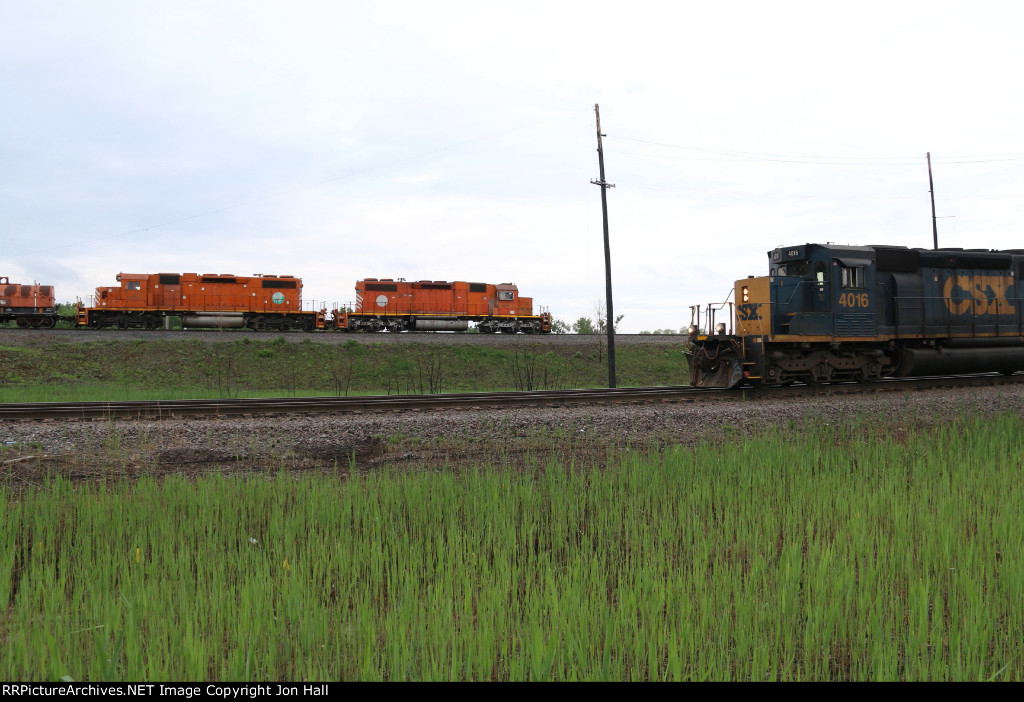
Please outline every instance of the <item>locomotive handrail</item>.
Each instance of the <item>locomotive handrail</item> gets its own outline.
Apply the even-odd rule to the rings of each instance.
[[[792,289],[792,293],[788,299],[784,301],[777,301],[777,304],[782,304],[787,305],[791,304],[797,293],[801,287],[808,284],[812,284],[817,287],[819,287],[823,290],[825,286],[830,284],[830,281],[807,280],[802,278],[797,280],[798,282]]]
[[[729,300],[733,295],[735,290],[731,288],[725,299],[721,302],[713,303],[707,303],[705,310],[705,314],[707,321],[707,326],[706,331],[709,335],[713,333],[714,327],[714,312],[725,308],[725,306],[731,304]],[[700,305],[691,306],[691,324],[694,324],[694,312],[696,312],[696,321],[695,325],[700,331],[702,315]],[[733,315],[730,313],[729,326],[729,334],[732,334],[733,328]]]
[[[730,306],[729,322],[728,333],[731,335],[733,331],[733,324],[732,303],[728,301],[729,300],[719,303],[709,303],[707,307],[708,327],[708,331],[709,335],[715,328],[715,312],[725,309],[726,304]]]

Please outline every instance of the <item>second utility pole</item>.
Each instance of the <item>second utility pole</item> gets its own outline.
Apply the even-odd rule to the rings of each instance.
[[[929,184],[929,188],[931,200],[931,205],[933,232],[933,248],[938,249],[937,229],[935,205],[934,192],[930,155],[930,151],[926,153],[928,168]]]
[[[606,183],[603,157],[602,136],[600,124],[599,105],[595,104],[599,166],[599,180],[592,180],[591,182],[601,187],[601,194],[603,219],[604,246],[606,281],[607,331],[609,388],[616,388],[614,337],[615,333],[614,324],[612,292],[609,233],[607,203],[607,189],[615,185]]]

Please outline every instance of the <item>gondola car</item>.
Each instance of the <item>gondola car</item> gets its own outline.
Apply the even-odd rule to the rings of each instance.
[[[1024,285],[1024,250],[917,249],[895,246],[846,246],[807,244],[770,250],[768,276],[736,280],[730,322],[714,322],[714,310],[725,308],[720,304],[691,308],[688,359],[692,386],[726,389],[744,384],[776,386],[799,382],[812,384],[842,381],[869,381],[887,377],[993,372],[1011,373],[1024,370]]]

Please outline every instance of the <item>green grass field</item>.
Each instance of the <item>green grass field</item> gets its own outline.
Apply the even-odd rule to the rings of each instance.
[[[450,470],[442,465],[340,478],[302,475],[104,480],[75,484],[57,478],[21,493],[0,493],[0,600],[9,603],[0,625],[0,678],[95,680],[1021,680],[1024,676],[1024,494],[1020,442],[1024,421],[1015,415],[957,422],[906,435],[852,421],[849,428],[820,426],[801,433],[647,452],[624,452],[606,465],[535,465],[531,470]]]
[[[607,382],[606,357],[602,337],[594,336],[592,346],[557,346],[527,339],[505,346],[414,343],[396,344],[351,339],[342,344],[288,341],[282,337],[256,341],[245,339],[207,344],[197,340],[98,340],[91,342],[0,346],[0,402],[142,400],[231,397],[386,394],[556,389],[604,386]],[[682,342],[647,346],[624,345],[616,351],[619,386],[676,385],[688,383]]]

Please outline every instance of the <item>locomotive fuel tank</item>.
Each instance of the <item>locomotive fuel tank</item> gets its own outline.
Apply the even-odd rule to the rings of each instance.
[[[466,331],[469,327],[469,320],[436,319],[417,318],[414,323],[414,329],[418,331]]]
[[[241,328],[245,326],[246,322],[242,312],[226,312],[215,314],[189,315],[182,315],[182,326],[185,328]]]
[[[980,368],[988,372],[1013,373],[1024,368],[1024,344],[1013,347],[948,348],[944,347],[907,348],[898,367],[893,375],[899,377],[934,375],[969,374],[979,372]]]

